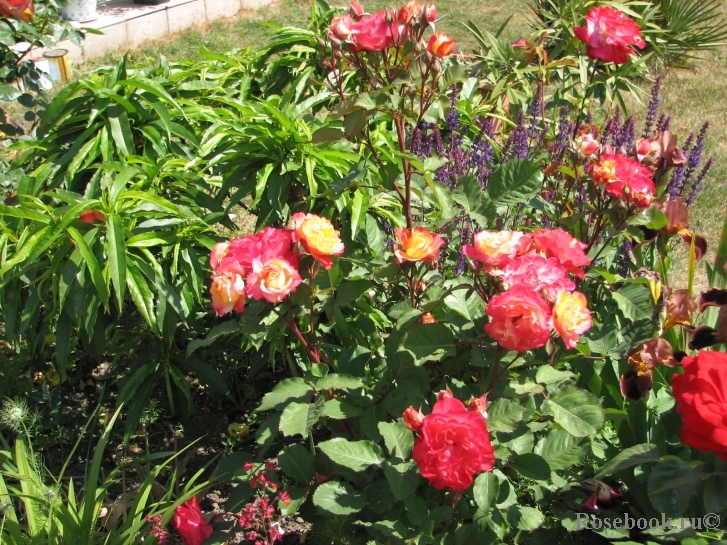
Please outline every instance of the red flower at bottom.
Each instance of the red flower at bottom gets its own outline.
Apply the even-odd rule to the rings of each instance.
[[[684,374],[677,374],[672,377],[672,388],[678,411],[682,416],[681,442],[702,451],[713,452],[720,458],[727,461],[727,353],[700,350],[696,357],[686,357],[682,359]]]
[[[183,504],[176,508],[173,519],[173,524],[180,534],[183,540],[186,545],[200,545],[204,540],[212,535],[213,531],[212,526],[203,518],[201,510],[196,498],[192,497]]]
[[[476,474],[492,469],[495,462],[494,452],[485,420],[480,412],[467,410],[463,402],[454,398],[444,397],[435,404],[431,414],[425,417],[414,446],[412,456],[419,466],[420,472],[437,489],[450,488],[457,492],[464,491],[471,485]]]

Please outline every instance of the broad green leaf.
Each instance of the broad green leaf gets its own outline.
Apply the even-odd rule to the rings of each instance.
[[[551,469],[547,462],[539,455],[532,453],[525,453],[514,456],[509,466],[514,469],[524,477],[539,481],[548,481],[551,476]]]
[[[344,280],[336,287],[336,295],[333,302],[334,306],[342,306],[346,307],[350,305],[358,299],[372,287],[372,283],[367,280]]]
[[[487,513],[492,509],[498,496],[499,488],[499,482],[496,476],[490,471],[479,474],[475,480],[473,490],[474,498],[481,512]]]
[[[107,108],[108,120],[112,137],[121,155],[128,156],[136,153],[135,147],[127,112],[121,107],[117,105],[113,105]]]
[[[384,460],[381,448],[373,442],[364,440],[358,441],[350,441],[344,438],[335,438],[318,444],[318,448],[321,450],[334,462],[355,471],[362,471],[373,465],[380,465]]]
[[[364,495],[356,492],[348,483],[337,481],[332,481],[320,485],[315,491],[313,495],[313,503],[317,506],[326,511],[335,515],[349,515],[357,512],[363,509],[366,504],[366,499]]]
[[[496,205],[510,205],[524,203],[534,196],[541,187],[543,179],[543,174],[539,163],[526,159],[516,159],[507,162],[499,167],[491,176],[487,188],[487,195],[490,201]]]
[[[717,473],[710,476],[705,483],[704,496],[704,506],[706,511],[710,513],[724,513],[727,509],[727,494],[724,493],[727,488],[727,473]]]
[[[283,472],[294,479],[301,484],[307,485],[313,480],[315,472],[313,455],[304,447],[298,444],[293,444],[286,447],[278,456],[278,462]]]
[[[420,496],[409,496],[404,499],[404,501],[407,517],[412,524],[417,528],[420,528],[426,525],[429,521],[429,511],[425,502]]]
[[[393,494],[395,499],[399,501],[414,494],[421,479],[417,465],[413,460],[403,463],[397,460],[393,460],[386,463],[384,467],[384,473],[389,484],[390,489]]]
[[[320,378],[316,383],[316,389],[319,390],[337,389],[344,390],[354,390],[363,387],[363,383],[360,378],[348,375],[332,373]]]
[[[564,371],[558,370],[549,365],[543,365],[538,370],[535,378],[536,382],[543,384],[553,384],[570,378],[574,376],[574,374],[568,371]]]
[[[546,436],[539,440],[534,450],[534,452],[543,458],[553,470],[565,469],[577,465],[580,461],[584,454],[584,448],[579,445],[580,439],[572,435],[562,428],[558,428],[550,431]]]
[[[555,421],[571,434],[578,437],[594,435],[599,431],[603,424],[605,417],[603,409],[596,398],[591,394],[583,390],[570,386],[556,392],[547,400],[553,414]]]
[[[404,349],[410,352],[414,357],[417,364],[422,364],[428,361],[439,361],[446,357],[454,354],[455,350],[453,333],[445,325],[438,323],[415,326],[407,332],[401,346]]]
[[[497,399],[488,406],[487,413],[487,423],[489,431],[494,432],[512,432],[517,426],[522,419],[525,412],[525,408],[515,401],[508,399]]]
[[[517,505],[507,511],[507,517],[508,521],[511,525],[519,530],[528,531],[534,531],[542,525],[545,519],[543,513],[537,509],[532,507]]]
[[[325,400],[323,396],[318,396],[314,402],[310,403],[302,403],[292,402],[287,405],[283,411],[280,418],[279,429],[285,436],[291,436],[299,434],[306,438],[312,427],[317,421],[323,411]]]
[[[374,216],[367,214],[365,221],[365,229],[367,244],[367,248],[377,257],[381,256],[386,251],[386,237],[384,231],[379,227],[378,222]]]
[[[653,444],[647,443],[633,446],[623,450],[598,470],[594,476],[596,478],[601,478],[631,467],[645,463],[649,463],[657,461],[660,455],[658,447]]]
[[[0,203],[0,217],[6,216],[27,219],[45,224],[50,223],[50,217],[46,214],[37,211],[23,206],[7,206]]]
[[[313,385],[302,378],[288,378],[279,383],[269,392],[264,397],[261,404],[256,410],[263,411],[277,408],[281,405],[293,400],[298,400],[307,396],[313,391]]]
[[[632,321],[637,321],[651,318],[653,311],[653,306],[650,291],[646,285],[634,283],[629,283],[611,295],[626,318]]]
[[[666,483],[683,478],[696,470],[679,460],[670,459],[658,464],[652,469],[647,486],[649,499],[655,509],[669,517],[681,517],[687,509],[692,498],[696,494],[701,482],[697,480],[659,492],[656,491]]]
[[[230,387],[225,380],[223,374],[206,362],[193,356],[188,356],[184,361],[184,365],[199,379],[201,383],[209,387],[217,394],[224,396],[230,396]]]
[[[107,220],[106,226],[107,242],[107,253],[109,261],[109,269],[111,276],[111,280],[114,287],[119,313],[123,312],[123,304],[126,286],[127,269],[126,258],[126,252],[124,230],[121,219],[118,215],[110,215]]]
[[[391,456],[396,456],[404,462],[409,456],[414,444],[414,437],[411,431],[405,425],[400,422],[391,423],[389,422],[379,422],[378,427],[379,431],[383,437],[388,451]]]
[[[359,406],[345,400],[337,399],[331,399],[326,401],[323,409],[322,416],[341,420],[349,418],[355,418],[361,416],[364,410]]]
[[[484,316],[484,311],[485,305],[481,297],[477,293],[473,292],[467,298],[468,290],[462,289],[457,289],[444,298],[444,303],[451,309],[467,320],[471,322]]]

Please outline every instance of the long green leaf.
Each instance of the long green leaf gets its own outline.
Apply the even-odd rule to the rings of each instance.
[[[79,231],[70,226],[66,229],[75,242],[82,255],[91,274],[92,280],[99,297],[106,307],[108,305],[109,293],[108,288],[104,279],[102,270],[94,254],[86,241]]]
[[[127,272],[126,253],[124,230],[121,219],[118,215],[110,215],[107,220],[107,252],[112,283],[116,294],[116,299],[120,315],[123,311],[123,302],[125,293]]]

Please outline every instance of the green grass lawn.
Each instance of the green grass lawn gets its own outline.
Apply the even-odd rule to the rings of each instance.
[[[675,69],[667,71],[662,96],[662,110],[673,115],[672,129],[677,131],[681,143],[691,131],[698,131],[704,121],[712,122],[706,147],[706,157],[714,156],[715,164],[705,184],[705,190],[698,198],[691,212],[692,228],[707,237],[710,248],[707,259],[711,263],[727,210],[727,127],[724,105],[727,101],[727,88],[724,84],[727,67],[727,47],[702,54],[705,58],[695,62],[692,69]],[[217,52],[262,44],[270,30],[259,23],[267,21],[296,26],[306,26],[310,13],[310,4],[306,1],[280,0],[258,11],[244,11],[229,18],[195,26],[162,39],[149,41],[129,52],[130,62],[141,64],[154,63],[160,53],[171,59],[199,59],[201,47]],[[468,52],[476,48],[476,42],[461,23],[471,20],[481,28],[494,32],[512,15],[511,19],[503,34],[504,38],[515,39],[529,33],[528,18],[532,16],[528,0],[476,0],[472,1],[438,0],[437,5],[441,20],[436,29],[448,33],[458,41],[458,51]],[[679,247],[676,253],[672,284],[676,287],[686,287],[686,251]],[[80,66],[77,74],[82,75],[99,66],[115,62],[123,51],[115,51]],[[370,12],[392,6],[390,1],[364,1],[364,7]],[[696,287],[703,290],[707,284],[702,264],[696,278]],[[643,108],[634,103],[632,113],[639,117],[643,116]],[[645,81],[640,84],[648,92],[651,82]],[[727,16],[727,5],[722,9]]]

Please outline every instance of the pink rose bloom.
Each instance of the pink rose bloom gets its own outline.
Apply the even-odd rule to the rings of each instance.
[[[287,259],[282,257],[273,257],[264,261],[258,258],[253,259],[252,271],[247,278],[247,292],[250,297],[257,300],[264,299],[272,303],[277,303],[295,290],[302,280],[296,268],[297,260],[292,263]]]
[[[229,312],[233,309],[238,312],[243,312],[245,299],[245,283],[243,279],[246,271],[236,262],[230,260],[226,260],[223,264],[219,266],[212,277],[212,284],[210,290],[213,308],[218,315],[223,315]]]
[[[558,295],[553,310],[553,323],[554,327],[563,340],[566,348],[571,349],[575,347],[577,343],[577,339],[584,333],[589,330],[592,325],[592,317],[587,305],[587,298],[583,293],[577,292],[569,293],[565,291],[561,291]]]
[[[583,251],[588,246],[577,240],[571,235],[563,230],[557,229],[552,230],[548,229],[532,232],[533,244],[536,250],[544,255],[548,258],[552,257],[556,258],[565,269],[579,278],[584,278],[585,274],[581,267],[591,264],[591,262]]]
[[[537,254],[529,254],[515,258],[504,267],[501,277],[507,288],[520,284],[527,285],[534,291],[539,292],[544,291],[549,300],[555,301],[560,290],[573,291],[576,285],[568,276],[568,272],[555,257],[546,258]]]
[[[502,267],[515,257],[522,255],[528,252],[530,248],[531,238],[523,233],[518,231],[482,231],[474,235],[474,242],[473,246],[463,245],[463,253],[469,256],[473,259],[479,262],[496,267]]]
[[[642,49],[646,46],[639,25],[627,17],[620,11],[610,7],[603,6],[591,8],[586,17],[586,27],[574,27],[574,32],[579,40],[587,44],[587,53],[588,57],[606,62],[612,62],[616,64],[622,64],[628,61],[631,55],[635,54],[632,45]]]
[[[552,320],[549,306],[541,296],[526,285],[515,285],[509,290],[492,297],[486,306],[486,314],[491,318],[490,322],[484,326],[485,331],[502,346],[507,349],[522,352],[544,346],[549,339]]]
[[[261,232],[251,235],[232,239],[228,250],[227,259],[231,258],[238,262],[246,271],[252,270],[252,264],[255,259],[267,260],[273,257],[283,257],[289,261],[292,254],[292,233],[287,230],[268,227]]]
[[[382,10],[372,15],[365,16],[355,23],[352,30],[352,36],[353,44],[352,48],[354,52],[367,51],[375,52],[384,50],[397,40],[399,36],[398,27],[395,17],[386,11]],[[392,17],[392,22],[387,22],[387,17]]]

